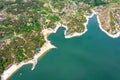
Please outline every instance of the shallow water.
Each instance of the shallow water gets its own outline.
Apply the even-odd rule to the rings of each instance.
[[[30,64],[23,67],[15,74],[9,79],[12,80],[120,80],[120,38],[118,38],[114,39],[109,37],[99,29],[98,24],[96,17],[96,15],[95,15],[91,18],[90,19],[88,25],[88,31],[83,35],[79,37],[75,37],[70,39],[65,39],[64,36],[64,28],[58,28],[60,29],[56,33],[49,36],[49,41],[50,39],[51,43],[58,47],[56,48],[58,49],[53,49],[48,52],[42,59],[40,59],[36,67],[32,72]],[[21,74],[22,72],[22,76]]]

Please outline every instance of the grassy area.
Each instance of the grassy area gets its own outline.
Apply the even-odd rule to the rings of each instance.
[[[111,0],[111,3],[120,3],[120,0]]]
[[[114,22],[115,20],[112,14],[112,12],[110,12],[110,25],[113,32],[115,29],[115,23]]]

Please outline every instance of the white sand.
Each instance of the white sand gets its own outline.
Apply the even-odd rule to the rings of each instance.
[[[120,30],[117,34],[113,35],[111,34],[106,31],[102,28],[101,24],[98,13],[94,13],[97,15],[98,25],[99,23],[99,28],[110,37],[112,38],[116,38],[120,37]]]
[[[98,13],[93,10],[91,11],[93,12],[91,16],[86,16],[87,22],[86,21],[85,26],[87,26],[89,19],[90,18],[94,15],[97,15],[97,19],[99,26],[100,29],[110,37],[112,38],[116,38],[120,37],[120,30],[117,34],[113,35],[111,34],[106,31],[102,28],[101,23],[99,17],[99,13]]]
[[[65,38],[70,38],[80,36],[87,32],[87,27],[89,19],[90,18],[95,14],[93,12],[93,14],[89,16],[83,15],[85,16],[87,20],[84,24],[85,28],[84,32],[81,33],[75,32],[71,35],[66,35],[66,33],[68,29],[69,28],[66,28],[68,26],[65,26],[66,29],[65,34],[64,32]],[[64,26],[64,25],[63,24],[63,26]]]
[[[46,42],[41,49],[40,53],[36,54],[35,55],[33,59],[28,61],[24,61],[18,64],[13,64],[9,69],[5,70],[1,76],[1,80],[6,80],[19,69],[23,66],[27,64],[32,64],[33,65],[31,70],[33,70],[34,69],[36,64],[37,64],[37,61],[39,58],[40,57],[47,51],[53,48],[57,48],[51,44],[49,40],[47,40],[47,37],[52,33],[57,33],[55,32],[59,29],[57,28],[64,27],[66,29],[64,34],[65,36],[65,38],[71,38],[77,36],[79,36],[83,34],[87,31],[87,27],[86,27],[88,23],[89,18],[88,20],[89,17],[85,17],[87,18],[87,22],[83,24],[85,25],[85,31],[82,33],[78,33],[76,32],[72,34],[74,35],[66,35],[66,31],[68,30],[67,26],[63,25],[59,23],[56,24],[56,28],[55,29],[47,28],[49,29],[45,29],[42,31],[42,35],[43,34],[46,41]]]
[[[97,15],[97,19],[99,24],[100,29],[104,32],[109,36],[113,38],[116,38],[120,36],[120,31],[118,34],[114,35],[109,34],[109,33],[102,28],[101,25],[98,14],[94,11],[93,10],[93,14],[90,16],[86,16],[87,21],[88,22],[84,23],[85,27],[85,31],[81,33],[74,32],[72,35],[66,35],[67,30],[68,30],[67,26],[63,25],[59,23],[55,24],[57,25],[55,29],[47,28],[49,29],[44,29],[42,32],[46,41],[46,42],[41,49],[40,53],[36,54],[35,55],[33,59],[28,61],[24,61],[18,64],[13,64],[9,69],[5,70],[1,76],[1,80],[6,80],[19,69],[23,66],[27,64],[32,64],[33,65],[31,70],[33,70],[34,69],[36,64],[37,64],[37,61],[39,58],[40,57],[47,51],[53,48],[57,48],[51,44],[49,40],[47,40],[47,37],[52,33],[56,33],[56,31],[57,31],[59,27],[63,27],[66,28],[64,35],[65,35],[65,38],[70,38],[83,35],[87,30],[87,25],[90,17],[91,18],[95,13]]]
[[[3,74],[1,76],[1,80],[6,80],[15,72],[24,65],[29,64],[33,64],[32,71],[35,66],[37,62],[35,62],[37,61],[33,59],[33,60],[28,61],[24,62],[26,61],[20,63],[17,65],[18,64],[13,64],[9,69],[5,70]]]
[[[46,42],[41,49],[41,51],[39,53],[35,54],[34,58],[33,59],[28,61],[24,61],[18,64],[13,64],[9,69],[5,70],[1,76],[1,80],[7,80],[11,75],[12,77],[12,73],[13,74],[19,69],[23,66],[27,64],[32,64],[33,65],[31,70],[32,70],[36,67],[35,66],[37,63],[38,58],[42,56],[45,52],[53,48],[57,48],[55,46],[51,45],[51,44],[47,39],[48,34],[47,36],[47,34],[51,33],[48,31],[43,32],[46,33],[44,35],[46,39]]]

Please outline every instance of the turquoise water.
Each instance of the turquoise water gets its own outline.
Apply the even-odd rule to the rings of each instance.
[[[27,65],[23,67],[14,75],[9,79],[12,80],[120,80],[120,38],[118,38],[114,39],[109,37],[99,29],[97,21],[95,14],[89,21],[88,27],[88,31],[83,35],[82,36],[69,39],[65,39],[64,36],[64,28],[60,28],[57,32],[57,33],[50,35],[49,39],[56,47],[57,45],[57,49],[53,49],[50,51],[40,60],[39,61],[36,67],[32,72],[31,69],[31,65]],[[22,74],[22,75],[19,74],[23,73]]]

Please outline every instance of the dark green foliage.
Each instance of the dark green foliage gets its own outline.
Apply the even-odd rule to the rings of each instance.
[[[114,20],[115,21],[113,16],[111,11],[110,14],[110,25],[112,29],[113,32],[115,29],[114,25],[115,26]]]
[[[105,4],[107,4],[109,3],[102,0],[72,0],[75,1],[78,3],[79,2],[85,2],[85,3],[90,5],[93,6],[97,6]]]
[[[84,17],[86,11],[87,12],[91,13],[91,8],[95,6],[98,6],[103,4],[107,4],[108,3],[101,0],[27,0],[27,2],[24,2],[24,0],[18,0],[11,2],[13,1],[0,0],[0,10],[5,18],[5,20],[1,21],[0,22],[0,40],[4,40],[9,39],[11,40],[10,44],[6,44],[2,42],[0,42],[0,45],[4,45],[0,51],[0,75],[8,66],[9,65],[13,63],[17,63],[21,62],[25,60],[32,59],[34,55],[35,54],[39,51],[36,50],[36,48],[41,48],[45,42],[44,36],[40,33],[44,28],[54,28],[56,27],[55,23],[58,22],[60,22],[64,24],[67,24],[68,28],[68,30],[67,34],[71,34],[75,32],[83,32],[85,28],[86,27],[82,24],[87,21],[86,20],[85,15]],[[79,2],[83,2],[90,5],[88,6],[82,7],[75,11],[73,7],[75,7],[80,6]],[[68,11],[63,11],[62,12],[63,8],[67,8]],[[22,35],[18,37],[13,33],[15,33],[18,35],[22,34]],[[46,4],[47,2],[47,6],[43,6],[45,2]],[[113,22],[111,22],[111,25],[113,25]],[[65,21],[67,22],[68,20],[68,23],[65,23]],[[69,14],[70,12],[70,15],[66,15]],[[52,8],[50,6],[51,4]]]
[[[58,16],[48,16],[48,19],[53,22],[57,22],[61,20],[60,19]]]

